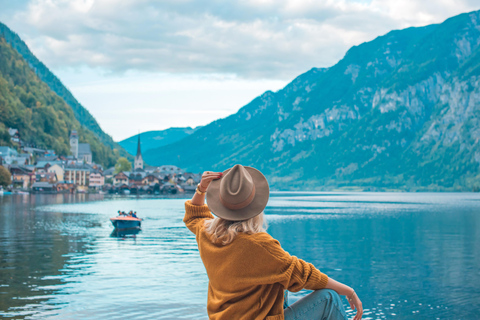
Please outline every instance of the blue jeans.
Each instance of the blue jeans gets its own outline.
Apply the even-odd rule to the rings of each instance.
[[[331,289],[320,289],[322,290],[317,290],[300,299],[291,305],[284,309],[285,320],[337,320],[339,319],[346,320],[347,318],[343,304],[340,297],[337,292]]]

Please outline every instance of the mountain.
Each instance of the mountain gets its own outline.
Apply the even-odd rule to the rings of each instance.
[[[189,127],[169,128],[165,130],[153,131],[144,132],[140,134],[141,138],[141,146],[142,152],[153,149],[178,141],[191,134],[197,130],[202,126],[198,126],[194,128]],[[121,146],[131,155],[136,155],[138,139],[138,135],[134,135],[117,143]]]
[[[267,92],[256,98],[233,115],[214,121],[181,140],[171,144],[145,152],[144,158],[149,164],[172,163],[193,172],[208,170],[222,171],[238,163],[258,168],[266,175],[272,188],[277,190],[300,189],[321,190],[355,188],[361,190],[470,190],[480,184],[480,10],[450,18],[440,24],[392,31],[371,41],[352,47],[338,63],[329,68],[314,68],[296,78],[284,88],[276,92]]]
[[[28,47],[17,34],[12,31],[5,25],[0,22],[0,37],[3,37],[27,62],[29,67],[35,72],[39,79],[46,83],[50,88],[54,92],[59,96],[72,108],[75,118],[79,121],[81,125],[95,134],[101,142],[109,147],[113,154],[113,149],[117,149],[121,156],[126,156],[130,159],[133,159],[122,147],[115,143],[111,137],[102,130],[95,119],[75,98],[72,94],[52,72],[40,61],[35,57]]]
[[[0,36],[0,145],[11,145],[10,136],[7,129],[11,127],[19,129],[20,137],[25,143],[42,148],[54,149],[58,155],[66,155],[70,154],[69,135],[71,130],[78,130],[80,142],[90,144],[94,161],[108,167],[116,162],[116,156],[111,149],[104,145],[93,132],[81,125],[75,117],[72,109],[64,100],[51,90],[47,84],[40,80],[20,54],[7,43],[4,38]]]

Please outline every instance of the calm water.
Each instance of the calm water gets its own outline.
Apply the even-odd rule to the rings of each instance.
[[[207,278],[196,248],[195,240],[182,223],[185,199],[113,198],[98,195],[57,195],[7,196],[0,197],[0,316],[5,318],[26,319],[206,319]],[[361,298],[365,309],[364,319],[480,319],[480,194],[332,193],[273,193],[265,211],[269,222],[269,231],[288,252],[312,263],[329,276],[352,286]],[[120,209],[137,211],[144,219],[143,230],[135,235],[116,235],[108,219]],[[303,291],[289,296],[292,302],[308,292]]]

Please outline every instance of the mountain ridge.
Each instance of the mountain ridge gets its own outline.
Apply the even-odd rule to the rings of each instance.
[[[27,62],[4,38],[0,36],[0,145],[13,146],[7,129],[11,127],[19,130],[20,139],[26,145],[55,150],[56,154],[65,156],[70,154],[69,134],[73,130],[78,130],[80,142],[90,144],[94,160],[98,163],[105,165],[112,165],[115,161],[112,152],[89,130],[82,126],[75,117],[72,108],[35,74]]]
[[[190,127],[174,127],[168,128],[164,130],[158,130],[148,131],[137,134],[125,139],[118,142],[117,143],[123,147],[128,153],[135,156],[137,151],[138,137],[139,134],[141,138],[141,148],[142,152],[169,144],[178,141],[183,138],[193,133],[197,130],[203,126],[198,126],[194,128]]]
[[[100,140],[103,143],[113,150],[116,149],[119,151],[119,155],[126,156],[130,159],[133,159],[121,146],[114,142],[112,138],[102,130],[95,118],[91,115],[89,111],[80,104],[73,95],[57,76],[50,71],[31,51],[22,39],[6,25],[0,22],[0,36],[4,38],[28,63],[29,67],[36,73],[38,77],[50,87],[50,89],[63,99],[72,109],[77,120],[84,126],[95,134]]]
[[[480,10],[450,18],[439,24],[392,31],[373,40],[351,48],[336,65],[323,69],[312,69],[296,78],[284,88],[276,92],[266,92],[253,100],[234,114],[212,122],[193,134],[175,143],[146,152],[143,159],[153,164],[173,158],[175,164],[195,172],[203,170],[223,170],[237,163],[253,166],[263,171],[275,189],[302,189],[323,190],[335,188],[347,188],[397,190],[471,190],[479,181],[480,150],[478,144],[480,133],[479,111],[480,97],[478,80],[480,75]],[[466,119],[462,112],[471,116]]]

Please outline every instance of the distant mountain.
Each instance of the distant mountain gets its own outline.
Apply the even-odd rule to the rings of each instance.
[[[144,159],[150,164],[172,163],[193,172],[208,170],[223,170],[237,163],[256,167],[266,174],[273,189],[314,189],[351,188],[381,190],[470,190],[480,183],[480,11],[458,15],[436,25],[392,31],[371,41],[351,48],[336,65],[325,69],[314,68],[298,77],[279,92],[267,92],[256,98],[233,115],[215,121],[177,142],[145,152]]]
[[[12,127],[19,130],[21,141],[42,148],[54,149],[58,155],[66,155],[70,154],[69,135],[71,130],[78,130],[80,142],[90,144],[94,161],[108,167],[115,163],[115,154],[99,140],[97,136],[87,128],[83,127],[75,117],[72,108],[60,97],[50,89],[48,85],[41,81],[18,52],[0,36],[0,145],[11,145],[10,136],[7,128]]]
[[[140,134],[141,138],[141,146],[142,154],[148,150],[153,149],[178,141],[191,134],[198,130],[201,126],[197,127],[192,129],[191,127],[169,128],[165,130],[155,131],[151,131],[145,132]],[[138,135],[134,135],[117,143],[121,146],[131,155],[136,155],[138,139]]]
[[[63,99],[72,109],[76,118],[82,126],[91,131],[100,139],[100,141],[112,149],[117,149],[120,155],[130,157],[128,158],[133,159],[122,147],[115,143],[111,137],[102,130],[95,119],[75,98],[71,93],[53,73],[39,60],[35,57],[28,47],[17,34],[12,31],[5,25],[0,22],[0,37],[2,37],[28,62],[28,66],[35,72],[38,77],[50,87],[50,89]]]

